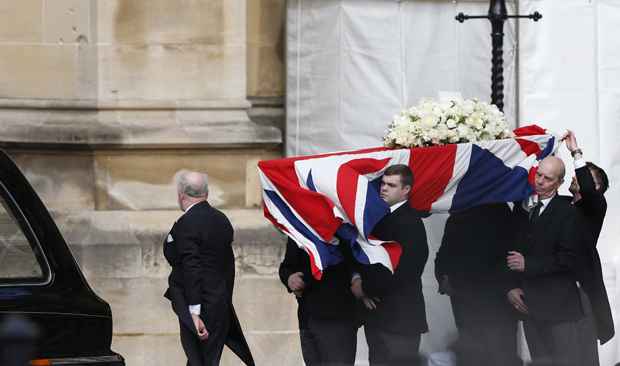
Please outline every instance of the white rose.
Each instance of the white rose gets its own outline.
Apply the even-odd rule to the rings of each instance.
[[[448,141],[451,143],[455,143],[459,142],[459,136],[457,130],[449,130],[448,133]]]
[[[467,139],[470,134],[471,134],[471,130],[468,126],[464,124],[460,124],[456,129],[459,137],[459,139]]]
[[[441,140],[442,141],[447,141],[448,139],[448,132],[450,131],[446,125],[444,124],[439,124],[436,129],[437,133],[437,138]]]
[[[430,129],[436,126],[438,121],[438,119],[435,115],[431,114],[427,114],[421,118],[420,123],[422,127],[426,129]]]
[[[478,117],[474,115],[471,116],[466,118],[465,121],[466,125],[467,125],[473,128],[478,129],[482,128],[482,120]]]

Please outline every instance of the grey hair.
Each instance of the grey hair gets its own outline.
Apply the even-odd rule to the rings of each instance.
[[[177,187],[178,192],[183,193],[190,197],[199,198],[208,195],[208,177],[206,173],[194,172],[186,170],[180,170],[175,175],[175,180]],[[188,177],[192,176],[200,178],[198,179],[189,179]]]

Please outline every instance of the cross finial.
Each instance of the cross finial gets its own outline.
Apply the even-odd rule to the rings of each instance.
[[[508,15],[505,0],[490,0],[489,10],[487,15],[466,15],[461,12],[454,18],[458,21],[462,23],[466,20],[471,19],[487,19],[491,22],[492,28],[492,44],[493,48],[492,53],[492,86],[491,103],[496,105],[502,112],[504,107],[503,98],[504,96],[503,91],[504,87],[503,82],[503,30],[504,22],[510,18],[527,18],[536,21],[540,20],[543,16],[537,11],[528,15]]]

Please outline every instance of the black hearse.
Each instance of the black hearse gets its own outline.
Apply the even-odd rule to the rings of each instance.
[[[112,328],[112,317],[109,305],[95,294],[86,281],[50,214],[26,179],[6,153],[0,150],[0,324],[18,315],[26,319],[38,329],[31,365],[125,366],[123,358],[111,350]],[[12,340],[3,339],[0,348],[4,354],[16,352],[18,348],[9,349]]]

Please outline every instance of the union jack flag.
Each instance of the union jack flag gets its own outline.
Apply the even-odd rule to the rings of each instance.
[[[364,264],[380,263],[392,271],[397,267],[401,251],[399,243],[381,241],[371,235],[374,226],[391,211],[379,195],[379,181],[386,168],[395,164],[406,164],[412,169],[414,180],[410,202],[411,206],[420,211],[431,212],[451,212],[487,203],[523,200],[533,193],[532,183],[538,161],[555,152],[559,144],[558,137],[536,126],[529,126],[515,130],[517,138],[406,149],[373,148],[354,151],[263,161],[259,162],[258,167],[262,187],[265,217],[309,254],[313,276],[320,280],[323,269],[342,260],[335,234],[351,243],[355,259]]]

